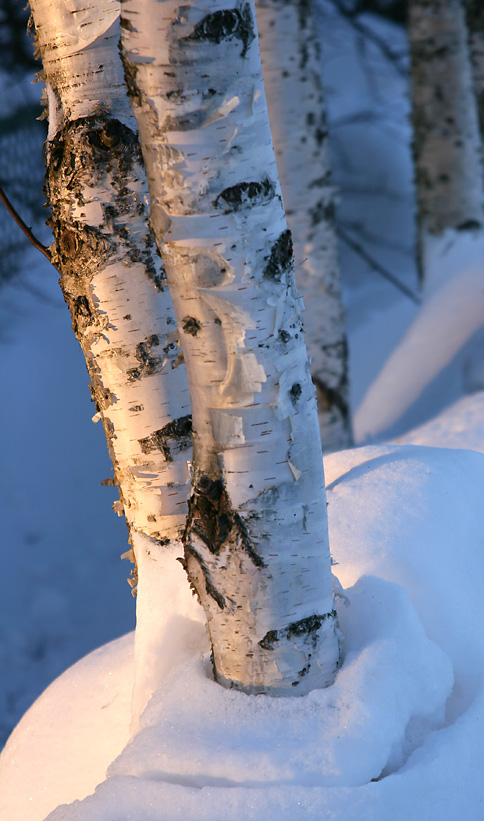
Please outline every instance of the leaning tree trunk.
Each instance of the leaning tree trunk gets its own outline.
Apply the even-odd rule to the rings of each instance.
[[[318,422],[293,275],[292,242],[285,220],[269,128],[252,3],[215,0],[209,5],[180,4],[175,0],[126,0],[122,5],[122,39],[126,76],[137,119],[150,187],[151,221],[158,244],[163,246],[166,271],[180,328],[192,399],[194,434],[193,480],[185,547],[186,570],[206,612],[212,645],[215,677],[220,683],[250,692],[277,694],[301,693],[332,682],[339,656],[332,591],[323,475]]]
[[[419,251],[422,279],[425,275],[427,249],[432,236],[440,236],[449,230],[474,232],[482,228],[482,178],[480,158],[480,141],[469,54],[465,16],[461,0],[409,0],[409,34],[411,50],[411,60],[414,142],[417,193],[419,213]]]
[[[257,0],[256,7],[263,73],[276,158],[288,223],[293,238],[297,284],[305,302],[304,327],[306,343],[311,360],[311,372],[316,391],[323,452],[329,452],[351,446],[351,423],[349,411],[348,360],[334,220],[335,192],[332,184],[328,137],[321,79],[320,56],[312,0]]]
[[[163,597],[173,592],[159,589],[155,598],[151,590],[153,573],[159,581],[158,565],[183,553],[179,535],[185,528],[191,454],[191,419],[188,386],[172,303],[161,261],[148,227],[149,204],[148,186],[136,131],[136,124],[129,105],[119,53],[119,4],[110,0],[98,5],[79,3],[75,14],[67,11],[63,0],[32,0],[37,42],[42,57],[49,112],[49,131],[46,149],[47,191],[52,212],[51,224],[54,232],[53,261],[60,273],[60,283],[72,316],[73,328],[84,353],[97,412],[95,418],[103,422],[120,498],[114,509],[125,514],[137,562],[140,585],[137,606],[137,642],[138,672],[153,666],[146,661],[156,652],[162,623]]]
[[[484,147],[484,5],[482,0],[464,0],[466,11],[469,41],[474,83],[474,89],[476,98],[479,124],[481,137],[481,147]]]

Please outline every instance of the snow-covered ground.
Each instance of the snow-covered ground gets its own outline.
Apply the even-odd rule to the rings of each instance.
[[[338,609],[345,640],[345,660],[333,687],[296,700],[252,698],[214,686],[202,657],[207,648],[200,619],[182,602],[165,615],[171,619],[160,686],[129,745],[133,639],[128,635],[85,658],[47,689],[15,731],[0,760],[0,818],[4,821],[41,821],[53,810],[52,821],[211,819],[340,819],[344,821],[479,818],[484,817],[483,754],[484,653],[482,648],[484,559],[484,393],[464,394],[484,387],[484,372],[479,351],[484,321],[482,259],[475,249],[447,245],[441,263],[457,260],[427,293],[421,310],[354,250],[358,246],[414,293],[417,274],[412,260],[413,222],[404,35],[397,27],[370,17],[361,20],[385,46],[356,32],[323,0],[320,18],[335,170],[340,192],[341,251],[348,316],[355,433],[359,443],[392,437],[394,444],[378,444],[330,456],[325,460],[332,551],[348,602],[339,598]],[[0,290],[0,356],[5,389],[1,406],[2,454],[3,593],[0,603],[0,728],[4,739],[29,705],[55,677],[84,654],[134,628],[134,604],[125,581],[130,566],[118,558],[128,547],[124,523],[109,510],[115,494],[99,482],[111,474],[101,428],[92,424],[86,373],[52,269],[33,251],[26,256],[24,275]],[[67,808],[54,808],[89,795],[102,782],[94,796]],[[397,55],[389,61],[386,46]]]

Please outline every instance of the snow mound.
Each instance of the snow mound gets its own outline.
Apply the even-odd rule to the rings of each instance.
[[[25,714],[9,738],[0,758],[0,818],[4,821],[42,821],[55,806],[89,794],[103,777],[114,756],[120,752],[129,740],[130,705],[133,681],[134,633],[131,633],[94,651],[71,667],[50,685]]]
[[[396,444],[409,444],[445,448],[474,450],[484,454],[484,391],[480,391],[468,396],[464,397],[443,411],[436,417],[396,439]]]
[[[456,400],[462,393],[482,389],[484,378],[481,353],[484,334],[483,238],[479,237],[473,254],[464,246],[471,240],[464,236],[454,242],[454,251],[460,260],[460,267],[441,279],[439,286],[430,290],[418,314],[400,342],[388,358],[377,377],[368,389],[353,418],[355,441],[362,443],[372,437],[393,436],[430,418],[442,407]],[[466,267],[465,260],[476,256],[480,252],[480,260]],[[442,253],[438,260],[443,264],[446,255]],[[457,252],[461,248],[460,258]]]
[[[211,680],[209,666],[196,658],[169,677],[150,703],[141,720],[141,730],[109,770],[108,776],[127,775],[195,787],[216,786],[265,786],[271,784],[300,784],[318,786],[353,786],[366,783],[379,776],[388,763],[392,750],[406,745],[405,732],[410,720],[427,723],[443,720],[444,706],[454,681],[450,661],[434,643],[429,641],[414,609],[402,587],[374,578],[362,578],[348,593],[350,607],[343,607],[341,624],[347,636],[345,660],[333,686],[298,698],[254,698],[235,691],[225,690]]]
[[[332,455],[326,459],[331,545],[349,604],[337,602],[346,653],[334,685],[298,698],[258,698],[222,689],[209,678],[209,664],[195,650],[193,638],[200,624],[185,617],[183,631],[192,638],[192,656],[167,672],[140,719],[140,728],[123,750],[114,745],[106,779],[103,771],[96,772],[101,783],[90,797],[71,791],[70,806],[56,806],[48,821],[408,821],[408,818],[453,821],[456,818],[480,819],[484,800],[484,455],[468,451],[402,446],[369,447]],[[78,740],[65,704],[88,710],[80,681],[76,692],[69,684],[69,671],[35,704],[17,730],[24,746],[17,744],[16,757],[35,769],[59,774],[69,767],[75,773],[98,745],[103,726]],[[50,715],[49,733],[66,738],[60,755],[51,747],[46,757],[37,727]],[[115,643],[92,659],[117,676]],[[9,744],[2,758],[4,784],[11,786],[12,765]],[[41,821],[44,815],[11,811],[4,820]],[[129,717],[126,703],[120,702],[119,719],[127,727]],[[124,667],[123,676],[133,675],[132,668]]]

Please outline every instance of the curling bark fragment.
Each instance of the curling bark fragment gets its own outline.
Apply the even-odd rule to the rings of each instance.
[[[296,281],[305,302],[304,327],[306,343],[311,360],[311,373],[315,384],[323,452],[329,452],[352,445],[349,405],[348,360],[334,220],[335,192],[332,182],[329,143],[321,78],[320,55],[312,0],[257,0],[256,7],[263,73],[276,158],[288,223],[294,242]]]
[[[411,51],[412,109],[418,207],[419,251],[422,278],[425,272],[426,245],[428,236],[440,236],[447,230],[476,232],[482,229],[482,172],[480,143],[464,9],[461,0],[409,0],[409,35]]]
[[[208,618],[216,679],[223,684],[252,692],[279,694],[302,693],[333,681],[339,654],[332,590],[323,475],[316,407],[302,331],[300,299],[294,285],[292,243],[284,215],[265,102],[252,3],[215,0],[209,6],[166,1],[128,0],[122,4],[122,53],[128,85],[137,120],[150,187],[152,227],[158,244],[163,246],[165,266],[181,334],[192,399],[194,438],[193,484],[185,542],[185,567]]]

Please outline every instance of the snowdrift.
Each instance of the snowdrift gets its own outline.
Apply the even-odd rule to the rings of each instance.
[[[484,455],[469,451],[392,445],[361,448],[326,458],[331,545],[337,573],[345,591],[337,603],[344,640],[344,660],[334,685],[300,698],[270,699],[223,690],[211,680],[206,643],[197,620],[165,613],[174,625],[159,653],[172,653],[156,691],[141,718],[139,729],[128,742],[133,664],[132,635],[112,643],[83,659],[50,686],[17,726],[0,760],[0,817],[6,821],[42,821],[112,821],[113,817],[149,821],[246,819],[256,821],[332,819],[382,821],[415,818],[435,819],[478,818],[482,810],[484,668],[482,583],[484,579]],[[172,648],[191,646],[190,658]]]

